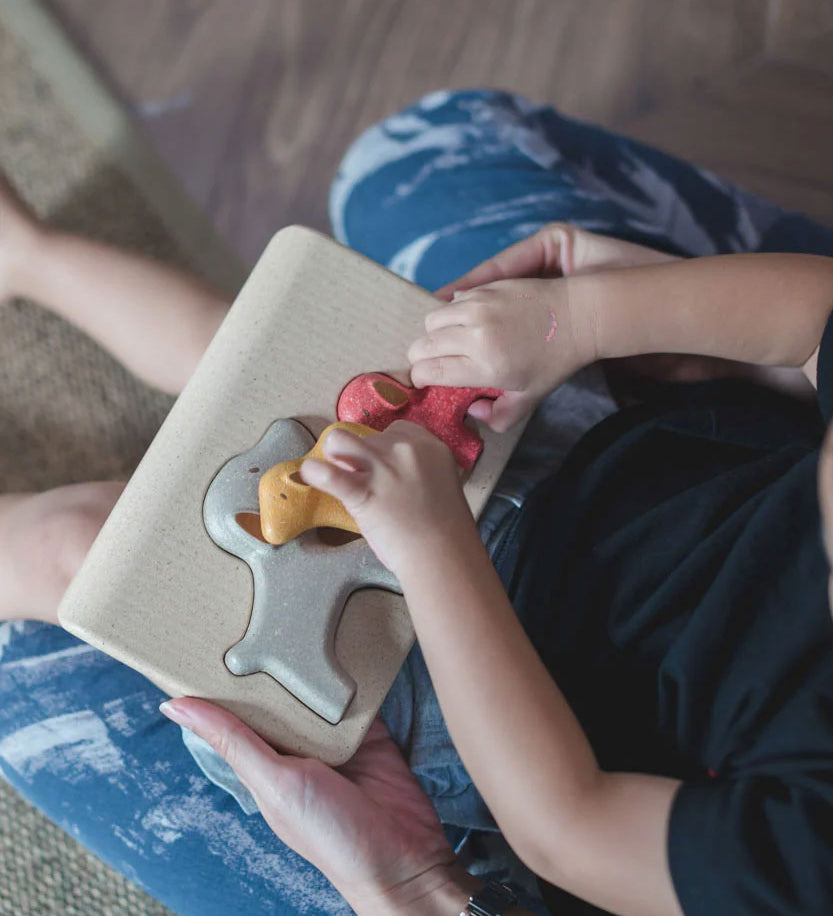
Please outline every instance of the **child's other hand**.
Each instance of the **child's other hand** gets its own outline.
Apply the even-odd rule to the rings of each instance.
[[[424,428],[408,421],[396,421],[381,434],[360,438],[344,430],[336,429],[327,436],[323,448],[327,462],[309,459],[302,464],[300,474],[303,481],[339,499],[358,524],[362,533],[378,557],[395,575],[400,576],[407,563],[413,561],[424,543],[437,533],[452,537],[465,528],[474,528],[473,520],[461,488],[456,464],[448,447]]]
[[[452,302],[429,313],[425,321],[426,335],[413,343],[407,354],[412,364],[411,378],[414,385],[484,386],[503,389],[505,393],[495,401],[478,401],[472,407],[471,414],[499,432],[505,431],[530,412],[541,398],[595,358],[592,322],[589,315],[571,315],[568,279],[517,279],[497,281],[457,294]]]
[[[439,289],[434,295],[453,305],[431,312],[425,324],[428,335],[415,343],[410,352],[413,384],[484,385],[503,388],[507,393],[495,402],[477,401],[469,412],[501,433],[532,411],[538,400],[582,366],[595,360],[592,315],[570,315],[565,278],[616,268],[663,263],[677,258],[650,248],[589,232],[567,223],[555,222],[487,259],[456,280]],[[503,303],[511,307],[505,316],[498,313]],[[553,334],[553,320],[558,326]]]

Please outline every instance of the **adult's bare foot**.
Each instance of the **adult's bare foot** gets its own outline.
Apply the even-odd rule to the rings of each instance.
[[[0,305],[20,292],[19,279],[29,267],[30,259],[37,250],[38,237],[41,230],[37,219],[28,207],[19,197],[4,176],[0,172]]]
[[[124,486],[116,482],[97,482],[70,485],[39,493],[20,493],[0,495],[0,621],[12,619],[35,619],[58,624],[57,607],[64,592],[77,571]]]

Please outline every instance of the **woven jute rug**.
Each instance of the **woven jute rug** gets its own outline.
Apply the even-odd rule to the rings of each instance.
[[[239,265],[146,145],[105,88],[36,0],[0,0],[0,167],[20,193],[48,223],[193,268],[231,293],[243,274]],[[40,489],[82,480],[123,479],[130,475],[171,405],[169,398],[140,384],[88,338],[34,303],[17,302],[0,310],[0,492]],[[74,840],[44,818],[0,779],[0,915],[157,916],[168,911],[84,851]]]

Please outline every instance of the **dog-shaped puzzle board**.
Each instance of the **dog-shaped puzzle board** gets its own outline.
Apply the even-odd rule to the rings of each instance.
[[[212,481],[239,456],[244,501],[226,515],[227,532],[237,539],[247,533],[241,519],[257,513],[255,468],[268,470],[257,463],[244,466],[277,420],[296,423],[267,458],[270,464],[303,456],[324,428],[334,421],[340,392],[355,376],[378,371],[407,382],[407,346],[423,332],[424,314],[438,304],[430,294],[324,236],[305,228],[291,227],[274,236],[115,507],[61,604],[58,617],[69,631],[138,670],[171,696],[201,696],[225,706],[279,748],[337,764],[351,757],[369,727],[413,642],[413,631],[403,599],[377,564],[363,582],[386,587],[364,587],[350,594],[334,634],[296,627],[292,640],[306,648],[299,658],[284,657],[289,672],[233,674],[226,662],[241,672],[258,668],[254,581],[270,564],[257,561],[258,573],[226,546],[219,547],[206,528],[202,511]],[[301,606],[334,600],[333,589],[354,587],[342,570],[369,560],[363,539],[331,544],[321,531],[307,531],[294,546],[263,545],[263,551],[288,551],[279,566],[304,542],[306,555],[322,552],[324,576],[305,576]],[[483,428],[484,450],[463,486],[473,514],[478,516],[521,431],[498,436]],[[271,590],[262,607],[278,614],[260,628],[281,628],[278,603],[292,600],[291,589],[281,589],[280,572],[270,577]],[[333,707],[315,710],[307,703],[328,695],[329,685],[341,679],[343,688]],[[291,681],[294,662],[301,681]],[[341,564],[339,552],[354,555]]]
[[[255,447],[225,463],[211,483],[202,504],[205,527],[214,542],[232,555],[244,560],[252,571],[254,591],[250,624],[242,639],[225,653],[226,666],[235,675],[244,676],[263,671],[273,677],[298,699],[334,726],[341,720],[354,696],[356,685],[340,665],[333,651],[335,631],[347,600],[359,587],[376,587],[399,591],[397,579],[380,563],[363,537],[336,546],[322,541],[317,531],[298,532],[278,549],[262,537],[255,525],[258,507],[263,508],[258,492],[264,481],[259,471],[280,460],[276,468],[298,465],[314,443],[311,434],[294,419],[275,420]],[[299,483],[294,487],[312,494],[321,493]],[[255,520],[244,527],[240,522],[241,513]]]

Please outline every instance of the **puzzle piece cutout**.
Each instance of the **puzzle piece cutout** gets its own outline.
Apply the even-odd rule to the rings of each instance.
[[[341,392],[337,405],[338,420],[363,424],[379,431],[386,429],[394,420],[405,419],[423,426],[448,445],[458,465],[468,471],[472,469],[483,448],[483,442],[480,436],[465,424],[466,413],[473,402],[480,399],[495,399],[504,393],[500,389],[436,386],[411,388],[382,373],[367,373],[352,379]]]
[[[231,673],[240,676],[261,672],[270,675],[304,704],[334,726],[340,722],[355,694],[356,684],[339,663],[334,652],[335,632],[349,596],[359,588],[374,587],[401,592],[397,579],[378,560],[363,538],[338,546],[328,546],[315,531],[309,531],[284,546],[276,547],[259,538],[258,485],[261,470],[286,460],[301,459],[315,443],[311,434],[296,420],[284,419],[275,421],[253,448],[228,460],[210,483],[203,502],[203,521],[208,534],[219,547],[247,563],[253,575],[254,595],[251,617],[243,638],[225,653],[225,665]]]
[[[324,442],[332,430],[341,428],[361,437],[378,434],[375,430],[357,423],[337,422],[327,427],[309,452],[299,459],[284,461],[272,467],[261,476],[258,490],[261,530],[264,539],[271,544],[282,545],[308,530],[317,527],[329,527],[359,533],[359,527],[338,499],[302,482],[298,475],[301,465],[309,458],[324,460],[323,451]]]

